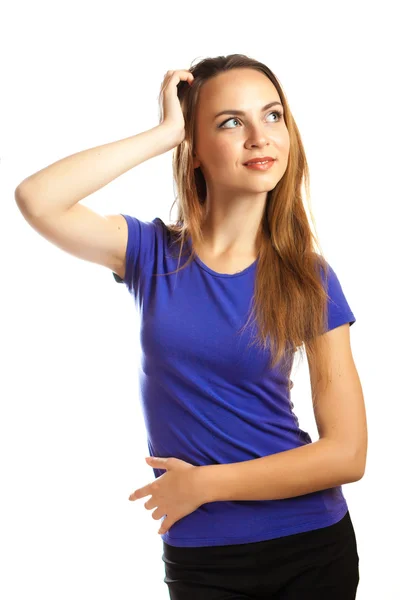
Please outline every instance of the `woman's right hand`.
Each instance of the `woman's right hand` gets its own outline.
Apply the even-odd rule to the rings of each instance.
[[[166,73],[164,78],[160,94],[160,106],[161,110],[160,125],[167,127],[169,130],[174,132],[174,140],[176,140],[176,145],[180,144],[185,139],[185,122],[177,92],[177,85],[182,81],[186,81],[191,85],[194,80],[192,73],[187,70],[171,70]]]

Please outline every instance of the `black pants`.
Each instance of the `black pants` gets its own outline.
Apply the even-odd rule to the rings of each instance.
[[[359,559],[355,534],[349,512],[336,524],[315,530],[260,542],[235,545],[200,547],[175,547],[164,542],[162,559],[165,564],[165,581],[171,600],[303,600],[355,600],[359,580]]]

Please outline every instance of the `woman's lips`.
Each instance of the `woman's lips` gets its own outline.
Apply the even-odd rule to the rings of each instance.
[[[264,164],[260,163],[250,163],[243,165],[246,167],[255,170],[262,171],[266,171],[270,169],[274,164],[276,160],[271,160],[273,161],[268,161]]]

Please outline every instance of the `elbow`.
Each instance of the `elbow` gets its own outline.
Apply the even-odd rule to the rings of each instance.
[[[352,466],[353,477],[353,481],[358,481],[362,479],[365,473],[366,465],[366,450],[358,450],[351,453],[351,459],[349,462]]]
[[[352,446],[350,446],[342,442],[335,441],[336,449],[336,454],[338,462],[342,465],[344,483],[351,483],[360,480],[364,476],[366,463],[366,450],[356,449]]]
[[[362,469],[356,466],[353,472],[354,474],[352,478],[352,482],[355,482],[360,480],[363,478],[365,471],[365,469]]]
[[[20,184],[15,190],[14,195],[15,201],[20,211],[24,217],[27,221],[37,215],[37,202],[33,200],[32,194],[27,192],[27,189],[25,185]]]
[[[360,480],[364,476],[366,464],[366,458],[367,452],[366,447],[361,448],[361,447],[356,448],[352,445],[343,442],[343,440],[329,440],[329,443],[334,445],[338,464],[340,464],[343,475],[343,483],[351,483]]]
[[[27,202],[26,193],[24,189],[22,188],[22,184],[15,189],[14,193],[14,197],[17,205],[21,212],[27,212]]]

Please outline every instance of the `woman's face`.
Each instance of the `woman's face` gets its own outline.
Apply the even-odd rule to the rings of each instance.
[[[200,167],[206,180],[208,193],[212,194],[226,192],[242,194],[267,192],[275,187],[286,171],[290,144],[289,135],[283,116],[283,110],[278,93],[271,81],[262,73],[253,69],[241,68],[219,74],[206,82],[200,90],[195,119],[194,168]],[[248,168],[243,164],[251,158],[269,156],[277,159],[269,170],[261,171]],[[263,110],[262,107],[273,102],[280,103]],[[235,115],[231,109],[242,111],[245,114]],[[221,110],[228,113],[216,116]]]

